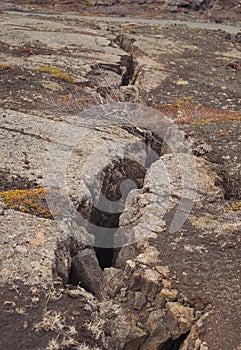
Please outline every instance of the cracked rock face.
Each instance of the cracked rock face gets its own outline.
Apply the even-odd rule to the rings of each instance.
[[[186,270],[184,254],[182,260],[184,263],[182,267],[177,256],[183,255],[177,250],[183,249],[193,255],[192,261],[193,269],[196,264],[195,259],[205,266],[205,252],[209,254],[209,259],[214,259],[216,268],[222,270],[222,265],[217,265],[216,255],[211,255],[208,246],[202,245],[198,246],[186,245],[182,248],[182,240],[179,234],[171,240],[170,233],[163,227],[157,234],[153,236],[143,245],[141,242],[135,245],[136,253],[136,258],[132,258],[133,254],[129,248],[129,260],[128,257],[127,248],[123,247],[120,251],[118,257],[117,266],[120,266],[119,260],[122,262],[121,266],[126,275],[124,279],[123,287],[127,287],[130,303],[133,297],[133,310],[138,310],[138,317],[150,334],[139,348],[144,349],[164,349],[168,346],[175,346],[183,344],[181,348],[186,349],[185,344],[194,349],[198,341],[198,334],[201,333],[201,328],[196,331],[195,337],[193,336],[192,329],[200,327],[195,323],[199,317],[194,315],[207,315],[204,317],[216,312],[210,308],[212,303],[211,299],[215,300],[217,296],[216,288],[222,288],[223,283],[231,283],[223,281],[224,275],[220,280],[216,280],[217,285],[213,289],[212,285],[208,288],[201,286],[200,282],[202,278],[206,279],[207,275],[201,270],[195,273],[197,282],[189,281],[186,290],[185,287],[186,281],[193,278],[191,270]],[[211,164],[198,160],[199,178],[200,193],[206,193],[209,187],[211,182],[217,175],[213,172]],[[219,293],[219,302],[222,301],[226,316],[230,312],[228,303],[224,306],[228,301],[225,294]],[[214,184],[212,196],[217,196],[217,201],[222,199],[222,189]],[[207,196],[197,198],[198,207],[202,203],[206,203]],[[179,197],[174,193],[178,190],[178,186],[174,186],[173,199]],[[168,268],[160,265],[169,261],[168,267],[173,271],[170,273]],[[234,278],[232,284],[235,290],[235,281],[238,277],[238,273]],[[150,169],[150,171],[155,171],[158,161]],[[224,219],[232,225],[232,217]],[[188,231],[184,227],[181,231],[188,236]],[[171,248],[165,248],[165,242],[169,242]],[[206,224],[203,228],[207,235],[208,229]],[[158,248],[157,255],[155,253],[154,248]],[[201,235],[200,226],[197,232]],[[126,264],[122,261],[125,256]],[[179,277],[184,284],[180,284]],[[140,224],[137,218],[136,225]],[[130,297],[133,289],[134,295]],[[199,294],[198,289],[201,292],[199,300]],[[235,231],[235,226],[231,230]],[[210,242],[210,247],[214,244]],[[198,299],[195,300],[194,294]],[[108,268],[104,274],[107,274]],[[171,162],[170,156],[168,161]],[[174,269],[176,272],[173,276]],[[215,271],[214,275],[219,272]],[[166,223],[170,220],[166,219]],[[118,300],[118,296],[114,297]],[[143,318],[144,314],[147,318]],[[186,295],[182,294],[185,291]]]
[[[126,96],[133,102],[141,98],[140,84],[158,100],[160,91],[165,91],[165,99],[174,86],[178,94],[193,92],[193,86],[174,85],[179,78],[175,76],[191,51],[195,53],[187,70],[191,73],[201,52],[213,62],[222,57],[238,57],[238,43],[232,43],[221,33],[176,27],[148,26],[135,24],[128,34],[119,32],[119,24],[110,24],[102,20],[83,23],[73,18],[41,20],[32,16],[3,14],[4,43],[1,47],[1,59],[10,66],[3,66],[1,124],[1,160],[0,227],[1,231],[0,258],[1,275],[0,292],[3,310],[0,314],[0,319],[3,335],[0,340],[0,347],[7,349],[32,346],[37,349],[52,349],[54,340],[56,349],[81,348],[112,350],[166,350],[170,349],[193,350],[240,350],[240,249],[241,215],[229,199],[240,200],[240,121],[184,126],[186,134],[182,132],[158,111],[152,110],[152,119],[148,113],[149,108],[139,107],[143,114],[137,114],[127,123],[115,122],[121,110],[130,118],[133,103],[124,108]],[[36,105],[39,96],[50,99],[50,94],[64,101],[69,94],[81,91],[72,102],[82,104],[89,95],[86,91],[90,91],[103,99],[108,94],[109,78],[125,98],[111,110],[102,105],[95,107],[103,122],[97,123],[91,109],[73,115],[74,108],[68,113],[51,112],[46,104]],[[51,76],[50,72],[40,72],[40,65],[55,65],[57,59],[59,69],[65,69],[68,54],[71,61],[69,72],[75,84],[67,82],[66,75]],[[210,106],[214,95],[222,107],[226,103],[218,89],[219,81],[214,89],[205,79],[207,67],[201,65],[198,76],[210,89]],[[14,319],[17,323],[16,338],[9,340],[8,334]],[[51,200],[59,210],[62,204],[66,212],[48,211]],[[203,48],[215,35],[215,41],[209,52]],[[187,7],[190,2],[176,2],[170,6]],[[28,334],[26,344],[19,341],[25,329]],[[239,101],[238,86],[230,105]],[[103,123],[107,112],[112,115],[111,123]],[[46,177],[51,188],[52,194],[46,190]],[[226,97],[233,91],[228,84]],[[226,50],[221,56],[220,51],[224,45]],[[199,97],[203,91],[198,84]]]

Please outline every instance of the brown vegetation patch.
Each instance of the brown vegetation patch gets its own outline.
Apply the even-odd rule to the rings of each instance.
[[[177,100],[169,104],[159,104],[154,107],[159,110],[168,116],[172,119],[178,124],[194,124],[201,125],[206,123],[215,122],[227,122],[231,120],[241,121],[241,113],[233,111],[227,110],[222,110],[214,108],[210,108],[192,103],[192,97],[185,97]],[[224,136],[223,134],[219,136]]]

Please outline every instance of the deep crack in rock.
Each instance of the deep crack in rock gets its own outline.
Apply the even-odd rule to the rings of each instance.
[[[102,269],[113,265],[114,252],[114,248],[105,248],[104,245],[113,246],[113,237],[115,232],[119,226],[119,218],[122,212],[127,195],[134,188],[142,188],[146,170],[136,162],[125,158],[124,160],[114,161],[103,170],[104,178],[103,185],[101,189],[102,195],[108,200],[109,208],[107,207],[103,210],[99,209],[102,203],[98,202],[97,207],[93,207],[91,213],[89,221],[91,225],[87,226],[87,231],[95,236],[96,254],[100,265]],[[116,209],[117,212],[113,213],[111,211],[112,203],[119,200],[119,204]],[[109,229],[107,234],[103,233],[102,227],[107,228],[112,228],[111,233]],[[134,182],[129,182],[123,187],[122,185],[125,180],[131,180]]]
[[[130,84],[134,84],[135,82],[134,76],[136,64],[134,60],[133,55],[123,55],[125,56],[121,56],[121,65],[125,67],[125,71],[123,75],[122,76],[121,86],[127,86]]]
[[[61,243],[56,253],[56,264],[57,275],[59,275],[65,284],[80,285],[97,296],[99,287],[98,283],[93,284],[91,280],[97,276],[100,277],[98,266],[103,269],[113,266],[118,255],[119,249],[114,247],[113,241],[115,233],[119,227],[119,218],[124,209],[127,196],[132,189],[139,189],[143,187],[146,171],[151,165],[155,161],[162,155],[162,151],[163,141],[158,136],[147,130],[133,127],[123,127],[128,131],[141,139],[141,146],[133,146],[132,152],[138,152],[138,147],[146,146],[144,150],[145,158],[142,165],[136,161],[128,158],[121,159],[117,158],[111,161],[102,171],[100,176],[101,188],[101,198],[96,202],[92,197],[92,204],[88,203],[83,199],[80,203],[77,209],[88,223],[85,229],[95,240],[95,248],[90,251],[87,264],[84,257],[89,255],[82,253],[88,248],[76,240],[73,246],[73,240]],[[103,207],[103,198],[106,199],[106,203]],[[108,227],[107,234],[104,230]],[[115,209],[113,213],[113,205],[115,205]]]
[[[159,350],[176,350],[180,349],[181,346],[185,340],[188,336],[190,332],[191,331],[186,332],[188,333],[182,334],[176,339],[169,339],[165,344],[160,346],[158,349]]]

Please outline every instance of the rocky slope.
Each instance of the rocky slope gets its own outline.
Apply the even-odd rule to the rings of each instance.
[[[240,331],[240,282],[241,184],[240,53],[241,49],[238,31],[233,26],[214,31],[197,27],[125,20],[121,22],[66,14],[61,16],[48,13],[12,12],[4,8],[1,17],[0,75],[1,95],[1,190],[0,194],[1,260],[1,309],[0,316],[1,332],[0,347],[6,349],[140,349],[239,350],[241,344]],[[180,8],[179,1],[172,5]]]

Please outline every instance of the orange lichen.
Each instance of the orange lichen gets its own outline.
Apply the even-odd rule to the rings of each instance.
[[[126,24],[122,26],[122,29],[125,30],[132,30],[137,28],[140,26],[137,24]]]
[[[5,203],[9,208],[17,210],[26,213],[47,218],[51,218],[52,216],[48,208],[47,203],[45,198],[46,190],[43,188],[32,188],[34,189],[19,190],[19,189],[0,192],[0,196],[4,199]]]
[[[36,238],[30,239],[29,243],[32,245],[40,245],[44,243],[45,241],[46,240],[44,235],[42,234],[40,234],[35,237]]]
[[[14,67],[11,65],[6,63],[2,63],[1,65],[0,63],[0,71],[7,70],[14,70]]]
[[[80,97],[78,93],[72,93],[74,94],[59,95],[58,97],[51,101],[51,106],[49,107],[56,109],[70,113],[75,112],[75,113],[80,111],[84,109],[84,108],[88,108],[96,104],[94,100],[94,97],[90,95],[89,97],[87,96],[81,96]]]
[[[56,67],[48,66],[44,65],[38,68],[40,69],[37,69],[41,72],[45,72],[50,73],[52,78],[63,80],[69,83],[69,84],[73,84],[74,83],[74,79],[66,72],[64,72],[60,69]]]

